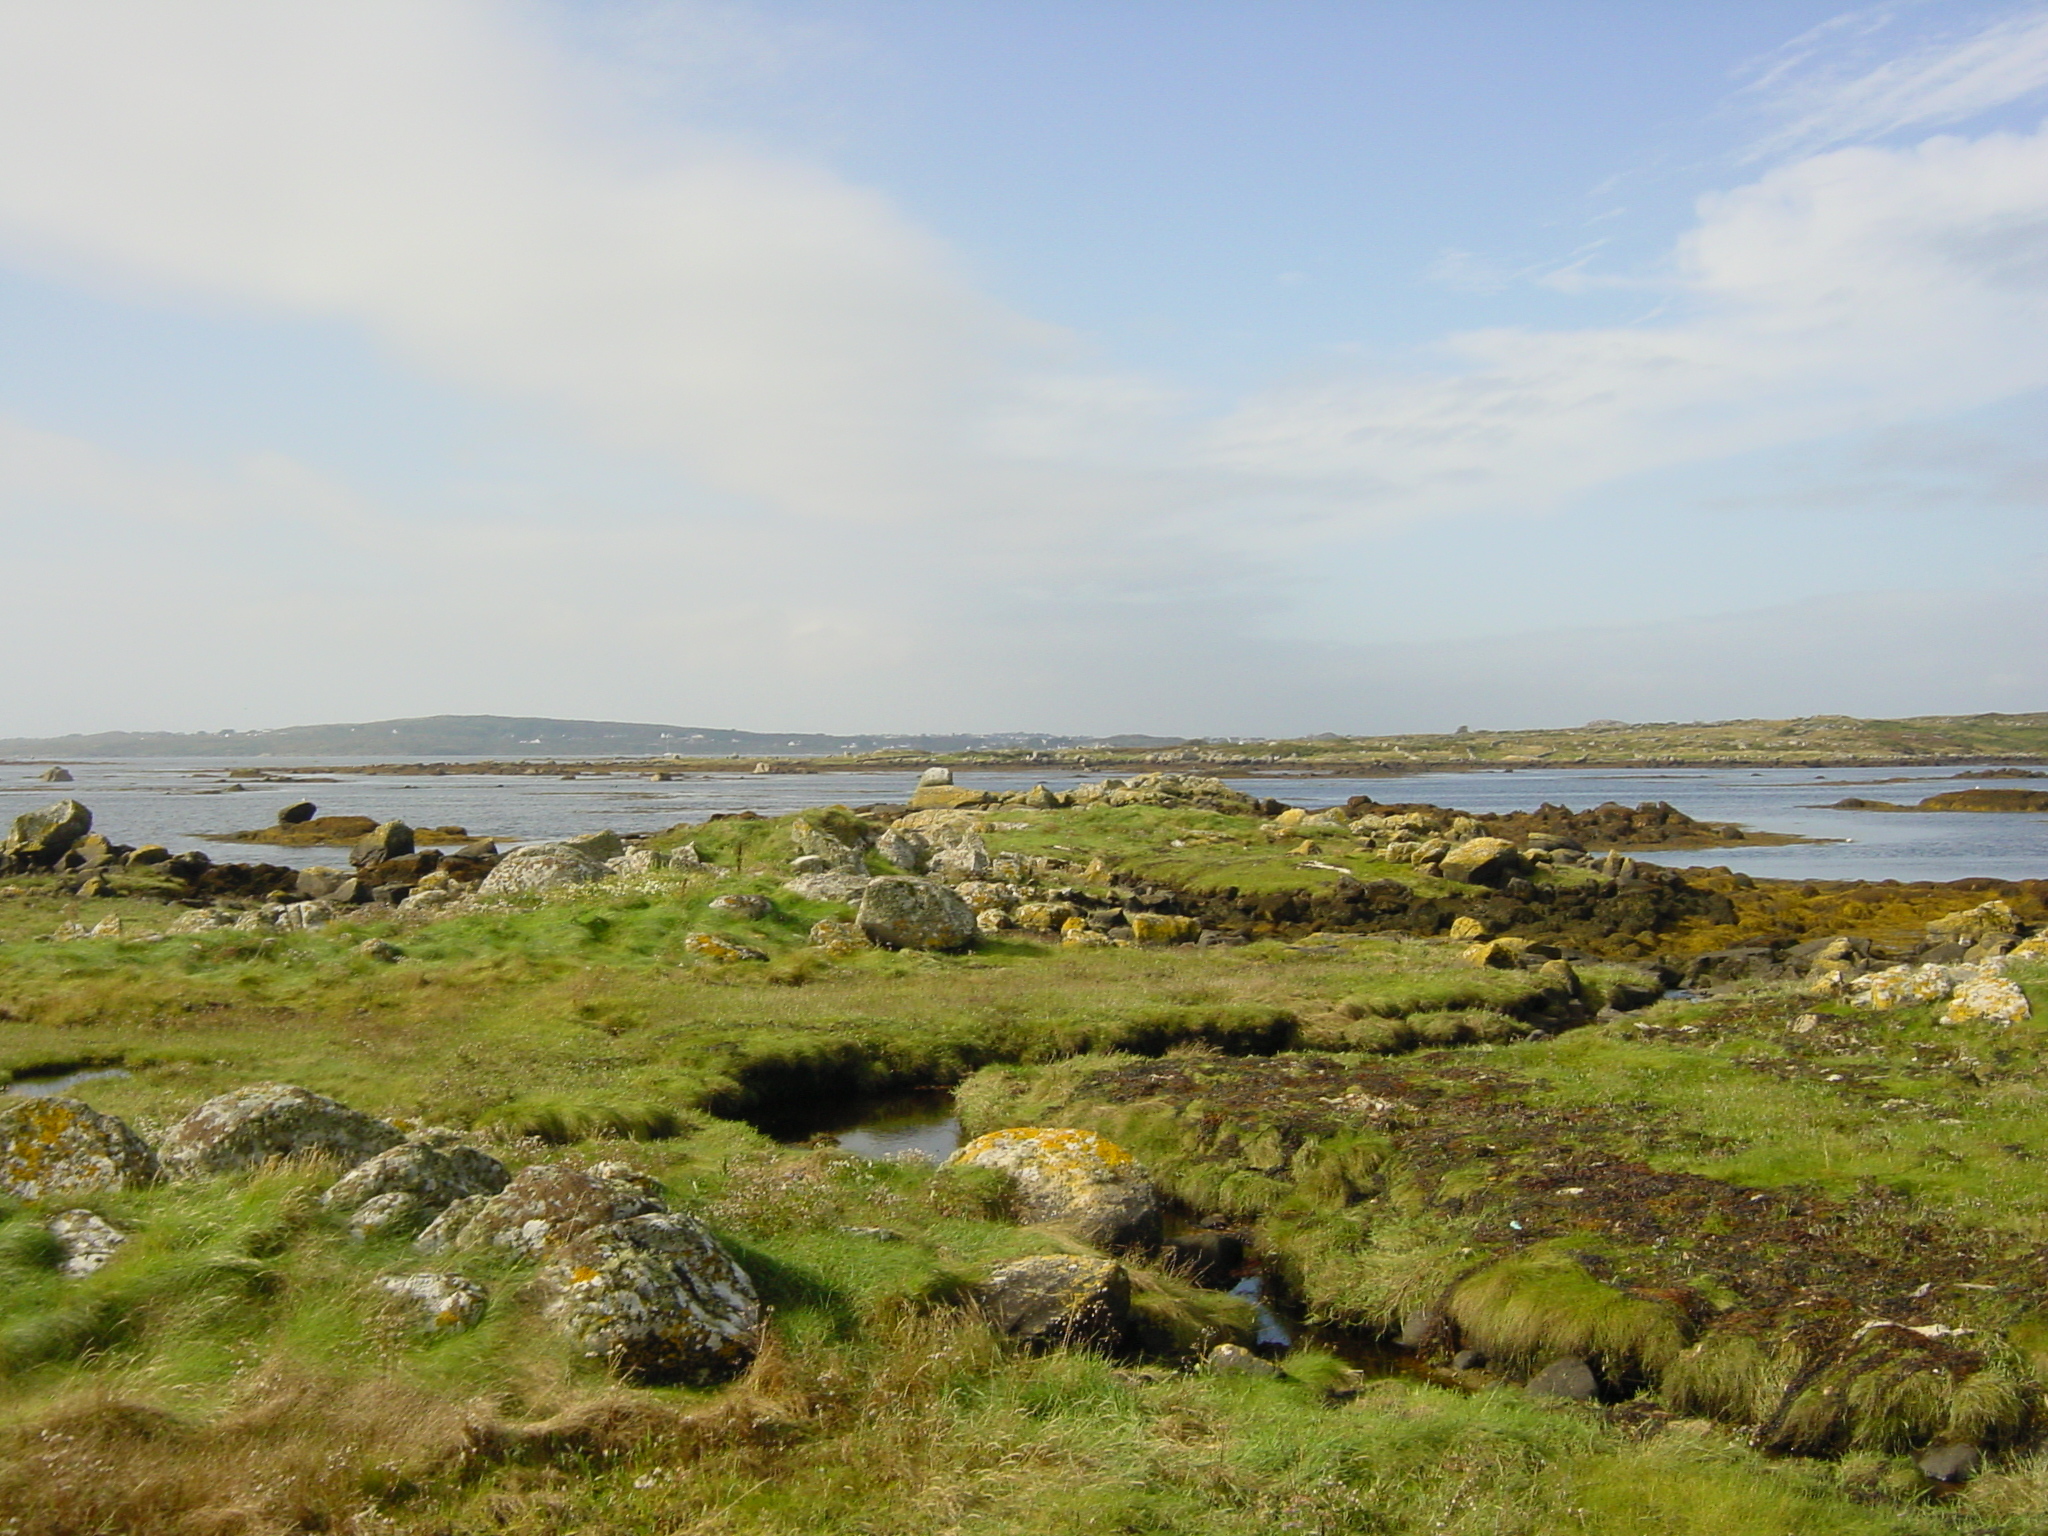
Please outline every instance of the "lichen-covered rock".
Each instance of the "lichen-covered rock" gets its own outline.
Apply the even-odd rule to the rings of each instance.
[[[1949,996],[1955,984],[1950,968],[1932,964],[1919,966],[1894,966],[1856,978],[1850,984],[1851,1000],[1859,1006],[1885,1011],[1940,1002]]]
[[[749,920],[765,919],[773,913],[773,906],[767,898],[756,893],[746,892],[730,892],[714,898],[709,904],[709,909]]]
[[[857,920],[869,940],[885,948],[932,951],[954,951],[972,948],[980,934],[972,910],[951,890],[932,881],[908,876],[891,876],[872,880],[863,892]]]
[[[1484,923],[1469,915],[1461,915],[1454,919],[1447,932],[1447,936],[1451,941],[1468,943],[1484,940],[1489,937],[1489,931]]]
[[[657,1183],[623,1163],[600,1163],[586,1169],[558,1162],[522,1168],[496,1195],[458,1199],[414,1243],[420,1251],[508,1249],[524,1257],[539,1257],[576,1234],[615,1222],[666,1210],[666,1201]]]
[[[751,1279],[701,1223],[683,1213],[658,1211],[590,1228],[560,1242],[534,1281],[544,1315],[573,1340],[586,1356],[603,1361],[619,1377],[639,1383],[682,1382],[704,1385],[731,1378],[751,1360],[760,1340],[761,1306]]]
[[[984,792],[952,785],[918,786],[909,798],[908,804],[912,810],[953,809],[979,806],[988,802],[989,796]]]
[[[766,961],[769,957],[765,952],[718,935],[704,932],[691,932],[683,938],[683,949],[697,959],[720,964],[756,961]]]
[[[511,1178],[504,1164],[473,1146],[436,1146],[432,1140],[414,1139],[383,1152],[358,1165],[322,1194],[322,1203],[332,1209],[353,1213],[351,1228],[362,1237],[423,1226],[457,1199],[500,1192]]]
[[[1976,906],[1932,920],[1925,926],[1929,943],[1959,943],[1968,947],[1989,939],[2010,939],[2016,937],[2020,925],[2010,906],[2004,900],[1991,900]]]
[[[792,819],[789,830],[790,841],[797,856],[819,858],[827,870],[858,874],[865,874],[865,847],[842,839],[826,827],[804,815]]]
[[[981,1289],[982,1308],[994,1327],[1006,1337],[1036,1346],[1113,1348],[1123,1341],[1129,1325],[1130,1283],[1127,1271],[1113,1260],[1091,1256],[1047,1255],[1014,1260],[995,1269]]]
[[[327,1154],[353,1167],[402,1142],[406,1138],[396,1126],[294,1085],[258,1084],[208,1100],[172,1127],[160,1144],[158,1155],[165,1172],[179,1178],[219,1173],[259,1165],[271,1159],[303,1153]]]
[[[991,908],[976,912],[977,927],[984,934],[997,933],[1014,927],[1014,923],[1008,912],[1000,908]]]
[[[440,1272],[425,1272],[377,1278],[376,1285],[396,1298],[414,1323],[435,1334],[463,1332],[480,1321],[489,1303],[484,1287],[463,1276]]]
[[[1465,883],[1496,886],[1515,876],[1527,873],[1527,862],[1512,842],[1498,837],[1476,837],[1439,851],[1425,845],[1416,855],[1416,863],[1440,861],[1443,878]]]
[[[1014,910],[1013,917],[1018,927],[1036,932],[1059,932],[1066,922],[1079,916],[1078,909],[1066,901],[1020,903]]]
[[[1064,1224],[1088,1242],[1110,1247],[1157,1242],[1160,1228],[1160,1197],[1145,1170],[1122,1147],[1090,1131],[1065,1128],[1009,1128],[980,1136],[959,1149],[950,1162],[1009,1173],[1016,1188],[1019,1216],[1025,1221]]]
[[[1186,916],[1144,912],[1131,912],[1126,915],[1133,941],[1140,944],[1179,944],[1194,943],[1200,938],[1202,927],[1198,919]]]
[[[566,842],[529,844],[509,850],[481,883],[479,893],[486,896],[529,894],[591,883],[605,878],[610,873],[604,861]]]
[[[68,1277],[79,1278],[96,1272],[112,1260],[131,1235],[90,1210],[74,1209],[60,1213],[49,1221],[48,1229],[59,1245],[62,1254],[58,1267],[60,1273]]]
[[[868,950],[873,947],[856,922],[826,919],[814,924],[809,933],[809,942],[832,956],[845,956]]]
[[[976,914],[997,909],[1008,911],[1024,900],[1024,893],[1015,885],[1000,881],[970,880],[954,886],[955,892]]]
[[[2022,989],[2003,976],[1987,969],[1957,985],[1942,1016],[1942,1022],[1949,1025],[1980,1024],[2008,1025],[2026,1021],[2031,1015],[2031,1005]]]
[[[152,1181],[159,1175],[158,1158],[125,1123],[73,1099],[53,1096],[0,1100],[0,1192],[21,1200],[39,1201],[91,1191],[114,1190]]]
[[[0,855],[33,865],[51,865],[91,830],[91,812],[77,801],[64,800],[53,805],[25,813],[15,818],[4,843],[0,843]]]
[[[857,903],[871,881],[870,876],[841,871],[800,873],[785,883],[784,888],[806,900],[825,902]]]
[[[1108,935],[1093,928],[1080,919],[1070,919],[1062,928],[1062,945],[1077,947],[1114,947],[1114,942]]]
[[[931,845],[919,832],[891,827],[881,834],[876,843],[876,852],[892,866],[907,873],[915,874],[923,872],[932,850]]]

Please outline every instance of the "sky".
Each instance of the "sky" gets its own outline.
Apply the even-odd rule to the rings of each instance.
[[[255,0],[0,0],[0,496],[12,655],[0,734],[259,728],[436,713],[547,715],[770,730],[1127,732],[1226,737],[1768,716],[2048,710],[2048,4],[1395,0],[354,0],[342,7]]]

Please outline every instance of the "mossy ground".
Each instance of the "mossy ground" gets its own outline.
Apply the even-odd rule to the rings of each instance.
[[[478,1270],[497,1294],[476,1332],[429,1341],[404,1330],[371,1279],[427,1265],[398,1243],[354,1243],[312,1196],[334,1173],[316,1163],[79,1201],[139,1235],[100,1275],[65,1280],[31,1211],[0,1219],[0,1533],[93,1532],[1274,1532],[2031,1532],[2048,1516],[2048,1467],[2020,1442],[1960,1497],[1932,1505],[1897,1443],[1848,1444],[1839,1458],[1766,1461],[1710,1418],[1783,1365],[1765,1346],[1696,1368],[1688,1407],[1653,1397],[1600,1409],[1397,1374],[1339,1400],[1313,1354],[1276,1381],[1219,1379],[1128,1359],[1007,1353],[960,1300],[992,1264],[1063,1240],[1011,1225],[987,1180],[774,1145],[734,1116],[967,1077],[970,1115],[1092,1124],[1125,1142],[1189,1203],[1253,1218],[1283,1275],[1321,1313],[1373,1328],[1445,1299],[1506,1358],[1539,1356],[1563,1316],[1616,1373],[1667,1374],[1702,1317],[1807,1286],[1909,1323],[1935,1316],[2010,1339],[1999,1380],[2027,1382],[2048,1335],[2038,1307],[2039,1030],[1953,1031],[1920,1014],[1870,1018],[1764,991],[1515,1044],[1536,977],[1462,966],[1452,945],[1354,938],[1212,950],[1087,949],[1001,939],[971,957],[820,956],[801,942],[812,920],[844,913],[781,892],[787,838],[777,823],[728,820],[689,835],[731,874],[584,890],[420,925],[362,919],[317,932],[39,943],[59,923],[119,914],[132,931],[163,926],[166,910],[145,900],[70,901],[29,880],[0,902],[0,1068],[120,1061],[134,1074],[83,1089],[95,1106],[156,1128],[213,1093],[262,1079],[293,1081],[372,1111],[468,1127],[507,1159],[626,1157],[729,1241],[771,1302],[770,1346],[744,1381],[718,1391],[621,1389],[571,1360],[531,1318],[515,1271]],[[1169,1351],[1231,1326],[1230,1304],[1149,1270],[1139,1286],[1151,1337]],[[766,950],[767,964],[688,963],[682,936],[708,929]],[[745,923],[709,910],[712,895],[749,888],[773,897],[773,916]],[[1942,1422],[2006,1423],[1989,1402],[1939,1405]],[[367,936],[399,946],[395,964],[357,952]],[[1907,1278],[1937,1285],[1913,1313]]]

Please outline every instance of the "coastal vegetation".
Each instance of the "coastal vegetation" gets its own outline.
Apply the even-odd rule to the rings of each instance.
[[[511,1169],[618,1167],[707,1229],[748,1275],[766,1313],[750,1363],[723,1382],[639,1381],[565,1346],[531,1259],[485,1246],[433,1258],[330,1201],[349,1158],[314,1146],[248,1166],[0,1204],[0,1532],[287,1532],[2017,1532],[2048,1519],[2048,1233],[2037,1188],[2048,1139],[2040,885],[1803,885],[1645,866],[1597,843],[1616,817],[1519,825],[1392,805],[1304,813],[1170,776],[994,805],[833,808],[441,862],[376,826],[342,871],[215,879],[212,894],[140,851],[17,838],[0,896],[0,1065],[16,1085],[81,1099],[163,1151],[198,1108],[259,1083],[291,1083],[380,1119],[392,1139],[446,1136]],[[1133,1156],[1166,1204],[1168,1245],[1117,1247],[1130,1320],[1111,1342],[1027,1348],[998,1328],[989,1287],[1020,1260],[1105,1258],[1070,1225],[1019,1222],[1017,1185],[986,1168],[858,1157],[811,1133],[868,1096],[953,1089],[967,1133],[1040,1125],[1099,1133]],[[1187,1257],[1221,1239],[1241,1243],[1298,1337],[1278,1364],[1246,1367],[1250,1311]],[[969,938],[884,948],[870,903],[901,886],[937,887],[970,918]],[[385,1280],[451,1263],[489,1302],[473,1322],[422,1332]],[[102,1267],[76,1274],[59,1205],[127,1238]],[[1997,985],[2003,1010],[1969,1010],[1959,987]]]

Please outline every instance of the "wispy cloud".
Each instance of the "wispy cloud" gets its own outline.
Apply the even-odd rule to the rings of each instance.
[[[1819,151],[1837,145],[1875,140],[1898,132],[1960,124],[2048,89],[2048,9],[2029,7],[1967,32],[1925,36],[1906,44],[1900,34],[1916,10],[1895,5],[1844,14],[1790,42],[1754,66],[1745,90],[1746,99],[1775,122],[1750,149],[1750,159]]]

